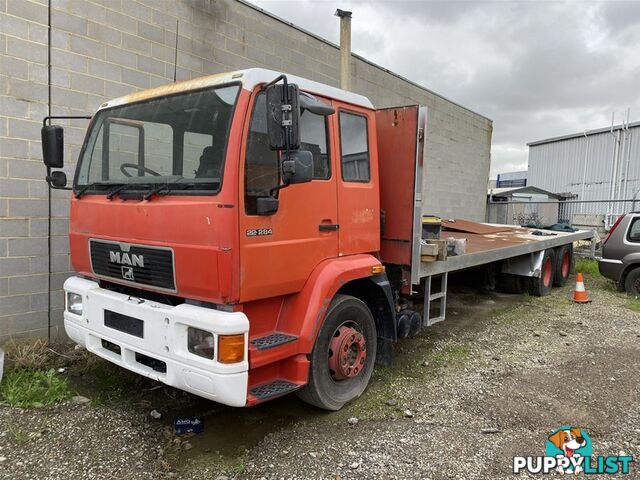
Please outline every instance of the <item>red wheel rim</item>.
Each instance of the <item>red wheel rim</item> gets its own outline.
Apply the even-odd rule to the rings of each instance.
[[[330,343],[328,361],[329,371],[333,379],[338,381],[350,379],[354,378],[364,370],[366,359],[366,341],[363,334],[351,326],[345,323],[336,329]]]
[[[551,283],[552,275],[553,271],[552,267],[553,267],[552,261],[550,257],[549,256],[545,262],[543,270],[543,283],[545,287],[550,285]]]
[[[569,252],[565,252],[562,259],[561,269],[562,277],[566,279],[569,275],[571,259]]]

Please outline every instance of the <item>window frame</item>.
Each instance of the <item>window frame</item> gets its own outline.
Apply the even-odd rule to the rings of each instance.
[[[337,112],[339,146],[340,152],[340,164],[341,178],[343,182],[354,183],[371,183],[372,179],[371,170],[371,155],[369,128],[368,119],[369,121],[368,115],[364,113],[342,108],[339,108]],[[367,152],[368,177],[366,180],[356,179],[344,179],[343,144],[341,125],[341,114],[343,113],[364,118],[365,122],[365,127]]]
[[[324,124],[327,155],[328,177],[317,177],[313,176],[311,181],[327,181],[332,179],[333,171],[331,159],[331,155],[332,151],[331,146],[331,127],[329,121],[329,116],[324,116],[316,114],[313,114],[313,112],[308,112],[319,117],[323,118]],[[300,134],[300,141],[302,144],[302,137]]]
[[[640,222],[640,216],[635,216],[631,221],[627,230],[626,237],[627,242],[635,244],[640,244],[640,237],[639,235],[638,239],[634,239],[631,237],[631,233],[632,229],[635,224]]]
[[[243,182],[242,195],[244,206],[244,212],[246,216],[260,216],[255,212],[248,212],[247,191],[247,154],[249,143],[249,137],[252,133],[251,126],[254,117],[256,104],[260,95],[264,94],[266,102],[266,92],[263,87],[259,87],[252,96],[251,102],[247,112],[248,114],[245,120],[247,124],[245,135],[243,135],[243,143],[244,155],[241,161],[243,162],[243,171],[242,180]],[[271,150],[277,160],[278,187],[282,182],[282,174],[280,166],[280,153],[276,150]],[[274,198],[278,199],[280,191],[276,190]],[[255,198],[260,198],[256,196]]]
[[[218,188],[214,189],[172,190],[170,195],[185,196],[216,196],[222,191],[224,183],[224,174],[226,167],[229,145],[232,135],[234,124],[237,120],[235,115],[238,111],[238,104],[243,88],[242,82],[237,80],[216,85],[210,85],[205,87],[177,92],[170,95],[166,95],[163,97],[171,97],[210,90],[220,89],[234,86],[238,87],[232,108],[230,114],[230,119],[227,132],[227,138],[224,149],[220,180]],[[86,184],[78,184],[82,163],[84,163],[84,156],[89,144],[90,138],[97,116],[103,112],[122,107],[145,103],[160,98],[155,96],[135,102],[117,105],[98,110],[92,117],[87,128],[84,138],[77,160],[72,185],[72,191],[75,193]],[[95,195],[106,195],[107,190],[99,187],[87,190],[84,195],[94,194]],[[174,148],[176,144],[175,141],[175,129],[174,132]]]

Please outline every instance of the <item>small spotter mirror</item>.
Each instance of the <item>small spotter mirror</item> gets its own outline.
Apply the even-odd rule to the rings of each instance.
[[[47,178],[48,183],[54,188],[61,189],[65,187],[67,183],[67,178],[65,172],[61,171],[53,171]]]

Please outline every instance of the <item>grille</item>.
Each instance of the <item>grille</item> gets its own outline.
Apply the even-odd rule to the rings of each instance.
[[[133,245],[125,252],[117,242],[90,240],[90,247],[91,265],[95,274],[116,279],[122,281],[155,287],[161,289],[175,291],[173,253],[170,249],[139,246]]]

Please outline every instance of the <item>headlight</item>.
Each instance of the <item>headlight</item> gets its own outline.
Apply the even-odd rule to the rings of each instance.
[[[78,294],[69,292],[67,295],[67,310],[71,313],[77,315],[82,315],[83,309],[82,296]]]
[[[188,326],[188,351],[201,357],[213,360],[215,349],[215,344],[214,335],[210,332]]]

